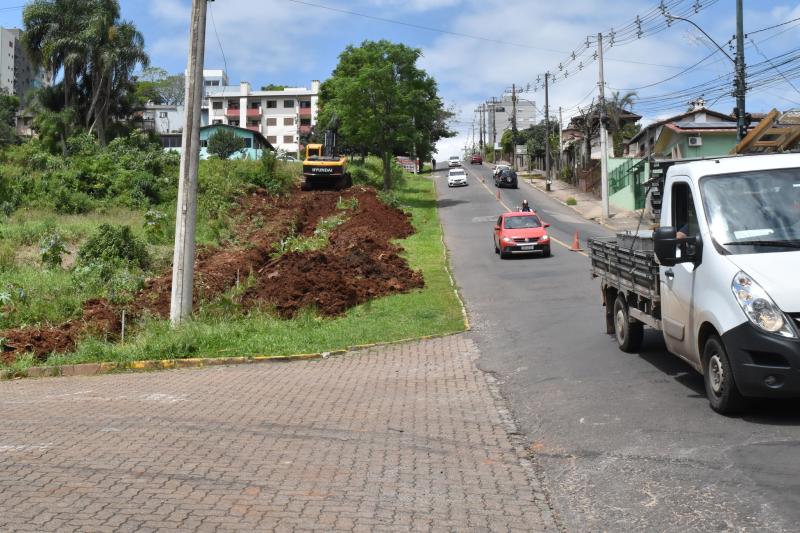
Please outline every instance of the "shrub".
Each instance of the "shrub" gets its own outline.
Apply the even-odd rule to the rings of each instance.
[[[151,210],[146,211],[145,216],[144,229],[147,240],[152,244],[159,244],[165,242],[169,234],[169,219],[166,213],[156,210]]]
[[[52,232],[41,240],[39,244],[40,258],[43,265],[49,268],[60,268],[62,264],[62,256],[68,252],[63,239],[58,232]]]
[[[227,159],[232,155],[245,147],[245,143],[244,139],[240,137],[233,131],[226,128],[221,128],[208,139],[208,145],[207,149],[209,154],[215,155],[222,159]]]
[[[573,206],[577,205],[577,200],[573,197],[568,197],[565,202],[567,204],[565,205]]]
[[[12,270],[15,266],[15,250],[11,243],[7,242],[0,241],[0,272],[5,271]]]
[[[119,262],[127,263],[143,269],[149,265],[150,260],[145,244],[134,235],[129,226],[102,224],[80,249],[77,258],[78,265],[83,267],[91,265],[103,265],[115,269]]]
[[[105,298],[116,304],[126,303],[130,301],[132,296],[144,287],[145,276],[142,270],[125,261],[117,259],[96,262],[76,267],[72,274],[76,286],[85,293],[98,295]]]
[[[78,191],[72,190],[66,186],[62,186],[57,188],[52,196],[53,205],[56,212],[62,214],[83,214],[89,212],[92,207],[92,202],[90,197],[86,193]]]

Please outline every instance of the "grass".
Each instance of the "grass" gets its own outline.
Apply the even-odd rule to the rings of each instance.
[[[255,312],[239,317],[212,312],[204,313],[177,329],[171,329],[167,321],[153,320],[139,324],[130,341],[123,344],[114,344],[91,338],[83,340],[72,354],[51,356],[45,364],[55,365],[105,361],[126,362],[137,360],[170,359],[192,357],[218,357],[310,353],[343,349],[355,345],[394,341],[425,336],[463,331],[465,327],[460,303],[452,287],[442,246],[442,229],[438,219],[433,183],[428,179],[407,174],[399,180],[394,199],[412,215],[416,233],[408,238],[399,241],[412,268],[422,270],[427,286],[409,293],[384,297],[350,309],[343,317],[322,319],[309,309],[292,320],[283,320],[265,312]],[[34,363],[28,358],[16,362],[13,369],[18,373]],[[379,169],[379,164],[368,160],[367,170]],[[371,181],[379,181],[372,171]]]

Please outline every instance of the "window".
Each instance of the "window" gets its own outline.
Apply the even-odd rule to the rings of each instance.
[[[245,148],[251,148],[252,146],[252,139],[248,138],[245,138],[243,139]]]
[[[201,140],[200,142],[200,146],[206,148],[208,147],[208,141],[206,140]]]
[[[698,226],[696,212],[691,190],[689,184],[684,182],[678,182],[673,185],[672,194],[672,223],[678,232],[682,232],[687,236],[694,236],[698,234]]]
[[[210,82],[210,86],[215,86],[215,87],[220,85],[220,81],[218,80],[211,80]]]
[[[212,108],[216,110],[221,110],[223,107],[223,102],[219,101],[216,101],[212,102]]]
[[[267,136],[267,141],[271,144],[277,144],[277,136]]]
[[[252,126],[256,127],[259,126],[260,122],[259,120],[250,120],[247,122],[248,126]]]
[[[522,229],[537,228],[541,227],[540,219],[534,215],[529,216],[515,216],[506,218],[505,223],[505,229]]]
[[[267,108],[268,108],[272,109],[277,108],[277,101],[275,100],[267,100]]]
[[[267,126],[277,126],[277,118],[271,117],[272,118],[267,118]]]
[[[159,118],[166,118],[168,117],[168,113],[165,111],[160,111],[159,114]]]
[[[204,81],[204,86],[208,87],[211,86],[211,81],[207,80]]]
[[[240,121],[236,120],[233,120],[229,121],[229,123],[230,126],[239,127],[240,125]]]
[[[310,126],[311,124],[311,119],[309,118],[301,118],[300,121],[300,125],[303,126]]]
[[[259,101],[254,101],[249,103],[251,104],[249,105],[250,109],[260,109],[261,107],[261,102]]]
[[[283,125],[286,126],[290,126],[294,125],[294,119],[291,117],[287,117],[283,119]]]
[[[295,104],[294,105],[294,100],[290,99],[286,100],[284,100],[284,104],[283,107],[286,108],[294,108]]]
[[[311,102],[309,101],[300,101],[299,103],[299,107],[302,109],[310,109],[311,107]]]
[[[229,100],[228,103],[228,109],[234,110],[238,110],[239,108],[239,101],[237,100]]]
[[[222,120],[218,119],[216,119],[212,121],[212,124],[215,125],[222,124]]]
[[[292,144],[294,141],[294,137],[290,135],[288,135],[283,137],[283,143],[286,144]]]

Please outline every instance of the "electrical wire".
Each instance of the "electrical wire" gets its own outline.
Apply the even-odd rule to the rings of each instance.
[[[386,23],[398,25],[431,32],[461,37],[476,40],[535,50],[562,54],[568,52],[548,48],[535,46],[521,43],[517,43],[486,37],[457,32],[406,22],[399,20],[371,15],[350,10],[315,3],[302,0],[285,0],[293,3],[306,6],[359,17]]]
[[[758,33],[766,31],[780,27],[790,24],[794,22],[800,21],[800,17],[799,17],[775,25],[763,28],[746,33],[746,37]]]

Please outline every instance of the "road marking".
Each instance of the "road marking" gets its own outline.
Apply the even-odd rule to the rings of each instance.
[[[473,175],[492,197],[494,197],[498,203],[499,203],[509,212],[514,210],[509,207],[501,198],[497,198],[488,186],[486,185],[485,180],[482,180],[480,176],[475,176]],[[584,252],[572,250],[571,246],[557,239],[550,235],[550,240],[571,251],[575,251],[577,253],[586,257],[589,255]],[[469,173],[472,173],[472,169],[469,169]]]

